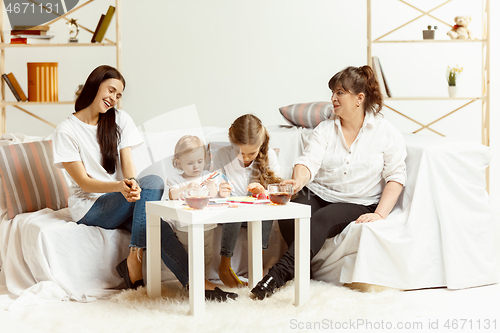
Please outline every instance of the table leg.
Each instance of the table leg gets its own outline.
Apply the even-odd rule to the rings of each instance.
[[[252,221],[248,223],[248,264],[249,272],[248,276],[249,280],[249,287],[252,288],[261,280],[263,276],[262,249],[262,221]]]
[[[149,214],[147,214],[146,219],[147,226],[146,229],[146,255],[147,277],[146,284],[148,297],[161,297],[161,235],[160,216]],[[148,208],[146,202],[146,214]]]
[[[205,290],[204,283],[204,226],[200,224],[196,225],[190,224],[188,228],[189,270],[189,292],[190,314],[194,316],[200,316],[204,314],[205,309],[204,290]]]
[[[253,288],[262,278],[262,221],[252,221],[248,223],[248,287]]]
[[[301,219],[295,219],[295,305],[298,306],[305,304],[309,298],[310,290],[310,218],[303,218]]]

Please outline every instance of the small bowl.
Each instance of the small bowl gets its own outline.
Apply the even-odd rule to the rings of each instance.
[[[293,194],[293,186],[290,184],[272,184],[268,185],[268,193],[270,201],[274,203],[274,204],[283,205],[287,204],[290,200]]]
[[[202,209],[208,204],[209,200],[209,190],[204,188],[200,189],[192,189],[184,191],[184,195],[182,200],[184,200],[189,207],[193,209],[200,210]]]

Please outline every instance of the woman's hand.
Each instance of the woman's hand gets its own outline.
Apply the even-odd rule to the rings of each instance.
[[[252,193],[252,194],[256,194],[265,193],[265,188],[259,183],[254,182],[254,183],[249,184],[246,189],[248,191]]]
[[[139,200],[140,198],[141,189],[138,185],[135,180],[125,179],[124,180],[120,182],[120,190],[119,190],[128,202],[134,202]]]
[[[232,188],[228,182],[224,181],[222,181],[219,186],[219,196],[223,198],[228,197],[230,194],[232,190]]]
[[[291,184],[293,188],[293,194],[295,194],[303,188],[301,187],[300,187],[297,180],[293,179],[289,179],[281,182],[281,184]]]
[[[368,214],[364,214],[359,217],[358,218],[355,223],[363,223],[372,222],[383,219],[383,217],[377,213],[366,213]]]

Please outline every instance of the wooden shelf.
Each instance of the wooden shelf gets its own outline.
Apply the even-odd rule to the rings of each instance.
[[[113,40],[105,38],[99,43],[92,43],[87,41],[91,38],[85,38],[85,42],[75,43],[64,42],[68,39],[62,39],[63,43],[51,43],[51,42],[40,44],[9,44],[10,40],[7,32],[0,23],[0,35],[1,39],[0,48],[0,75],[5,72],[6,53],[16,48],[31,48],[29,51],[21,52],[27,56],[31,56],[30,60],[33,61],[33,56],[37,57],[37,52],[33,48],[49,48],[82,47],[114,47],[116,56],[116,68],[121,72],[121,0],[113,0],[105,2],[114,2],[115,9],[114,18],[116,26],[116,38]],[[55,128],[56,125],[27,110],[30,106],[47,105],[74,105],[76,101],[38,102],[23,102],[5,101],[7,84],[0,78],[0,135],[6,132],[6,112],[7,108],[12,108],[25,113]],[[96,0],[85,0],[84,2],[62,15],[47,23],[46,25],[50,25],[61,19],[70,21],[67,16]],[[4,0],[0,0],[0,21],[5,15]],[[95,31],[79,24],[80,30],[84,30],[93,35]],[[49,51],[45,51],[52,54],[59,51]],[[120,108],[121,100],[118,100],[118,108]],[[95,12],[96,19],[100,13]]]
[[[373,44],[378,43],[486,43],[489,41],[484,39],[468,40],[443,40],[429,39],[425,40],[423,39],[421,40],[373,40],[372,42]]]
[[[93,46],[91,47],[98,46],[116,46],[116,43],[112,42],[108,42],[110,43],[69,43],[49,44],[51,43],[43,44],[0,44],[0,48],[4,48],[31,47],[67,47],[84,46],[88,46],[86,47]]]
[[[443,21],[430,13],[449,3],[452,0],[446,0],[436,1],[434,8],[424,10],[413,5],[409,4],[407,0],[394,0],[394,2],[398,2],[410,7],[420,12],[420,15],[399,25],[394,29],[378,37],[372,36],[372,17],[372,2],[376,3],[381,6],[384,5],[381,1],[371,0],[366,0],[367,4],[367,63],[372,67],[373,57],[372,53],[374,44],[390,44],[427,43],[474,43],[481,46],[481,56],[478,60],[481,64],[481,96],[469,97],[401,97],[386,98],[383,100],[392,101],[431,101],[444,100],[442,101],[462,100],[463,105],[451,111],[439,118],[427,124],[421,122],[398,110],[391,106],[384,104],[384,106],[421,127],[412,133],[427,129],[439,135],[444,136],[443,134],[430,127],[445,118],[473,103],[480,100],[481,108],[481,141],[483,145],[490,146],[490,100],[491,96],[490,83],[491,74],[490,70],[491,30],[490,0],[474,1],[468,1],[472,4],[481,6],[482,15],[481,20],[482,32],[479,39],[470,40],[434,39],[402,40],[390,40],[386,38],[394,38],[395,36],[391,34],[407,26],[423,16],[429,17],[442,23],[447,26],[452,27],[448,22]],[[489,172],[487,168],[486,175],[487,190],[489,187]],[[396,57],[402,53],[393,48],[393,52]],[[387,16],[397,17],[397,13],[392,13]],[[464,44],[463,47],[471,47]]]
[[[384,100],[480,100],[487,97],[449,97],[445,96],[441,97],[424,97],[418,96],[420,97],[385,97]]]
[[[3,106],[8,106],[23,105],[27,106],[34,105],[70,105],[75,103],[75,101],[64,101],[44,102],[7,102],[2,101],[0,104]]]

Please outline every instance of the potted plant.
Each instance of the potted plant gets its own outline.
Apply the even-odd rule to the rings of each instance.
[[[428,25],[427,30],[423,30],[423,39],[434,39],[435,35],[435,30],[439,29],[438,28],[437,26],[434,26],[434,30],[432,30],[432,26],[430,25]]]
[[[463,70],[463,67],[458,67],[458,64],[454,67],[448,66],[446,73],[446,77],[448,84],[448,88],[449,96],[451,97],[455,97],[457,93],[457,81],[460,74]]]

